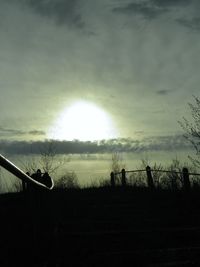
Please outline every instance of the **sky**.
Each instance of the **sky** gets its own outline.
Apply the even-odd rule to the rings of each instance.
[[[84,141],[94,141],[95,137],[90,140],[90,136],[81,141],[81,135],[82,129],[76,127],[69,137],[66,133],[75,126],[67,118],[76,103],[89,103],[99,109],[112,123],[108,130],[114,134],[97,136],[97,139],[104,139],[115,138],[115,149],[130,150],[134,151],[139,148],[144,151],[150,149],[161,150],[184,149],[188,146],[182,136],[182,130],[178,122],[184,116],[189,117],[188,102],[193,102],[193,95],[199,96],[200,72],[200,2],[196,0],[58,0],[0,0],[0,107],[0,149],[3,154],[11,150],[16,153],[25,152],[30,142],[44,141],[49,138],[58,139],[58,133],[62,131],[62,141],[67,145],[71,139],[72,153],[78,144],[81,151],[90,152],[91,142],[83,145]],[[112,150],[114,141],[107,141],[102,149],[94,142],[94,152]],[[81,114],[86,110],[76,109],[76,115],[72,116],[72,121],[79,126],[82,119]],[[90,133],[96,126],[94,118],[87,123],[91,126]],[[103,130],[107,121],[99,126]],[[62,116],[62,125],[57,124]],[[90,109],[89,114],[93,113],[94,109]],[[98,125],[100,117],[95,120]],[[81,120],[76,117],[80,113]],[[50,134],[55,129],[56,133]]]

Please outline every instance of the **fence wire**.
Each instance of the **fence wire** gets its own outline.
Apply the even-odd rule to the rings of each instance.
[[[183,171],[169,170],[165,170],[151,169],[151,173],[155,187],[167,188],[174,189],[181,189],[183,186],[184,181],[183,180]],[[138,170],[131,170],[125,171],[126,179],[126,184],[129,186],[146,187],[148,186],[147,181],[147,176],[146,169],[140,169]],[[197,186],[200,187],[200,173],[189,173],[188,172],[191,185],[193,187]],[[115,181],[116,185],[121,185],[122,177],[122,172],[119,172],[114,174],[115,177]]]

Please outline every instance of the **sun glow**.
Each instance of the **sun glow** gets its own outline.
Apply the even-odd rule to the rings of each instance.
[[[78,101],[63,110],[53,126],[49,131],[48,138],[60,140],[72,140],[77,139],[83,141],[92,141],[97,140],[108,139],[117,137],[116,131],[114,127],[111,119],[107,113],[98,107],[94,104],[84,101]]]

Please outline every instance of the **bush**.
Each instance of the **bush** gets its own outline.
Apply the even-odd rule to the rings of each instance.
[[[77,176],[75,172],[67,172],[67,173],[61,176],[55,183],[55,187],[64,189],[69,188],[77,188],[81,187],[79,185]]]

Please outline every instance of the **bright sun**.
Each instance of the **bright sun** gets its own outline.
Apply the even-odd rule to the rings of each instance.
[[[77,139],[83,141],[92,141],[97,140],[108,139],[117,137],[116,130],[115,130],[111,119],[107,113],[98,107],[94,104],[84,101],[78,101],[63,110],[53,126],[49,131],[48,138],[60,140],[72,140]]]

